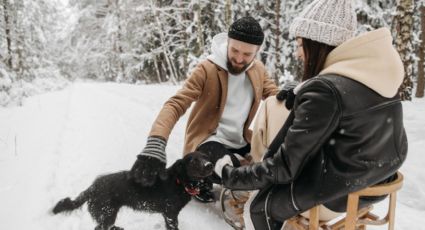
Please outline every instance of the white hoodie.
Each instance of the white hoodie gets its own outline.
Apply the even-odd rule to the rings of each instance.
[[[244,125],[248,117],[254,97],[253,87],[245,71],[241,74],[235,75],[228,73],[228,91],[224,110],[215,133],[204,141],[204,143],[208,141],[215,141],[224,145],[228,148],[238,149],[243,147],[248,144],[243,137],[243,131]],[[206,57],[211,61],[227,71],[227,48],[228,38],[226,33],[221,33],[213,37],[212,46],[212,54]]]

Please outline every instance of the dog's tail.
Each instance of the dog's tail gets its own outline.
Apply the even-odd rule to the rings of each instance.
[[[53,214],[57,214],[63,212],[69,212],[74,210],[80,207],[87,201],[89,196],[88,197],[89,190],[85,190],[87,191],[83,191],[75,200],[72,200],[68,197],[63,199],[58,202],[52,210]]]

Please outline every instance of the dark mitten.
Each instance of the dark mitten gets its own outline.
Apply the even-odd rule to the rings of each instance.
[[[287,90],[283,89],[279,91],[276,95],[277,100],[280,101],[284,101],[287,97]]]
[[[158,177],[163,180],[167,178],[166,169],[166,156],[165,152],[166,142],[165,140],[159,137],[149,137],[146,145],[142,152],[137,157],[137,159],[132,168],[130,172],[131,177],[133,178],[135,182],[140,184],[143,186],[152,186],[156,181]]]
[[[289,89],[291,90],[288,90],[286,99],[285,103],[285,107],[289,110],[292,110],[294,104],[295,98],[294,90],[293,89]]]
[[[293,88],[287,90],[286,89],[282,89],[276,96],[277,100],[282,101],[286,100],[285,101],[285,107],[289,110],[291,110],[293,107],[295,99],[295,96]]]
[[[285,107],[289,110],[290,110],[294,107],[293,106],[295,98],[294,88],[298,85],[298,83],[297,81],[293,81],[285,84],[282,89],[276,96],[276,97],[278,101],[282,101],[286,100],[285,103]]]

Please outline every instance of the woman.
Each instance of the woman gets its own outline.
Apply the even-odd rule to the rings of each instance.
[[[303,83],[294,90],[296,94],[293,110],[281,131],[271,145],[263,161],[252,165],[235,168],[227,156],[217,161],[215,170],[222,178],[224,187],[236,190],[260,190],[251,200],[245,219],[247,229],[279,229],[282,222],[319,204],[335,212],[345,212],[346,206],[347,194],[384,181],[395,173],[404,161],[407,153],[407,142],[402,119],[402,106],[397,94],[404,75],[403,67],[399,55],[393,47],[391,33],[386,29],[380,29],[355,37],[356,17],[351,0],[315,0],[295,19],[290,28],[291,35],[296,38],[298,47],[297,54],[304,63]],[[361,200],[360,206],[377,201]]]

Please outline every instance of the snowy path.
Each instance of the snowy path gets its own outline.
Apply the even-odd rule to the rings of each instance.
[[[4,217],[0,223],[0,229],[16,229],[63,230],[67,229],[84,230],[93,229],[95,225],[85,207],[69,215],[51,216],[48,212],[57,200],[67,196],[74,197],[88,186],[98,175],[130,168],[135,158],[144,145],[147,133],[161,105],[178,88],[170,86],[134,87],[136,86],[106,84],[76,84],[63,91],[42,95],[28,99],[22,108],[0,109],[0,216]],[[230,229],[220,217],[213,207],[191,202],[182,212],[179,217],[181,229],[199,229],[199,226],[206,226],[202,229]],[[162,215],[141,213],[124,208],[118,216],[117,225],[130,229],[164,229]],[[184,129],[183,122],[179,122],[167,149],[170,163],[179,158]]]
[[[161,106],[169,96],[175,93],[178,87],[160,85],[144,86],[92,83],[77,83],[64,90],[29,98],[25,102],[23,107],[15,108],[0,108],[0,217],[0,229],[71,230],[92,230],[95,226],[85,207],[68,215],[51,216],[49,211],[56,201],[67,196],[74,197],[88,186],[98,175],[131,168],[136,155],[143,147],[150,127]],[[425,167],[425,160],[422,156],[422,148],[425,144],[425,100],[420,100],[413,103],[405,103],[405,119],[409,141],[409,154],[408,159],[402,170],[406,177],[405,184],[398,198],[396,230],[425,229]],[[184,230],[213,229],[230,229],[219,215],[215,206],[192,202],[179,214],[180,228]],[[117,225],[129,230],[136,229],[165,229],[162,217],[157,214],[140,213],[124,208],[118,216]],[[180,157],[187,114],[175,127],[167,147],[169,165]],[[383,211],[387,206],[378,204],[377,209]],[[384,226],[369,229],[386,229]]]

